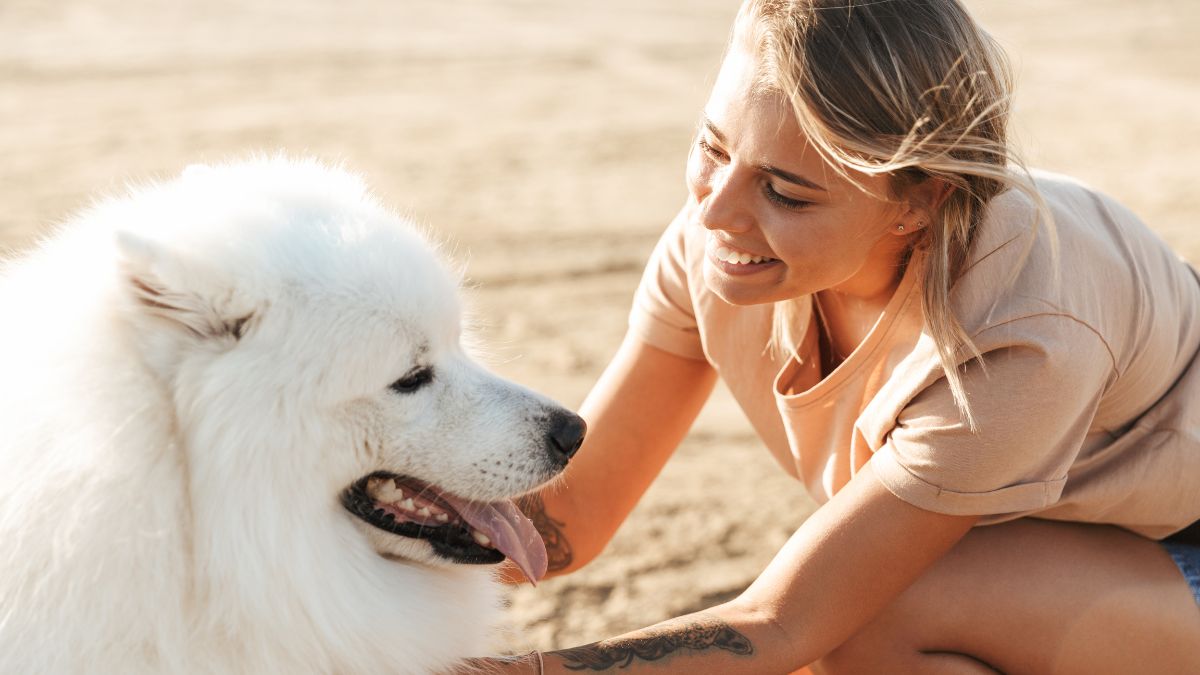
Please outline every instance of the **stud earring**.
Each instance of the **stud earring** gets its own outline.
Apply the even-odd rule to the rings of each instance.
[[[896,228],[898,232],[904,232],[905,228],[906,227],[902,224],[896,226],[898,227]]]

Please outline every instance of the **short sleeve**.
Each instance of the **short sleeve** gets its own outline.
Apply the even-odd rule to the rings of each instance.
[[[1068,472],[1091,429],[1102,394],[1115,369],[1105,341],[1089,327],[1065,315],[1047,314],[1019,319],[986,330],[975,338],[984,358],[971,361],[963,370],[964,385],[977,429],[973,431],[958,411],[944,376],[918,393],[900,413],[897,423],[871,461],[873,471],[889,490],[905,501],[926,510],[955,515],[995,515],[1043,509],[1059,500],[1068,479]]]
[[[635,295],[629,319],[630,331],[651,345],[673,354],[687,358],[701,360],[705,358],[689,284],[686,239],[686,210],[679,213],[661,237],[648,262]]]

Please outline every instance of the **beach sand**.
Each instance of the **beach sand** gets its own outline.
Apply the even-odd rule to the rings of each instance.
[[[169,3],[139,0],[5,0],[0,11],[0,245],[18,249],[96,196],[136,181],[172,175],[187,164],[279,150],[337,161],[364,175],[385,201],[433,228],[468,265],[471,303],[497,371],[577,407],[623,335],[631,293],[658,234],[684,200],[683,169],[691,135],[716,69],[737,3],[727,0],[614,0],[603,3],[565,3],[558,0],[465,0],[453,3],[377,0]],[[1012,54],[1018,78],[1015,133],[1032,165],[1078,176],[1125,202],[1192,261],[1200,261],[1195,161],[1200,155],[1200,3],[1171,0],[974,0],[967,3]],[[566,647],[606,637],[732,598],[751,581],[814,506],[801,487],[778,470],[727,393],[719,390],[667,468],[604,554],[579,574],[512,591],[506,649]]]

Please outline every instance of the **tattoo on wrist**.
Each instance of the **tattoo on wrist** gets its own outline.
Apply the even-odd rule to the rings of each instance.
[[[754,651],[750,640],[715,616],[702,614],[696,617],[652,627],[629,636],[606,640],[581,647],[555,652],[563,661],[566,668],[573,671],[601,671],[630,666],[635,658],[645,661],[656,661],[666,659],[683,649],[699,652],[713,649],[726,651],[739,656],[751,656]]]
[[[553,519],[546,513],[544,502],[537,493],[520,498],[517,503],[519,507],[530,519],[544,540],[548,556],[548,572],[556,571],[564,569],[570,565],[573,560],[573,555],[571,547],[562,530],[564,523]]]

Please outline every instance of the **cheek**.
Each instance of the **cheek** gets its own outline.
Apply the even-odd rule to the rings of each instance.
[[[841,281],[846,274],[858,268],[871,248],[871,242],[857,231],[846,227],[846,223],[834,217],[815,216],[790,220],[763,228],[768,244],[777,256],[788,265],[791,275],[799,274],[811,283],[830,284]]]
[[[830,237],[834,230],[822,217],[806,215],[791,217],[772,217],[765,219],[760,218],[759,223],[764,238],[776,256],[786,261],[793,260],[805,261],[806,265],[819,264],[832,247],[836,250],[837,244],[836,237]]]

